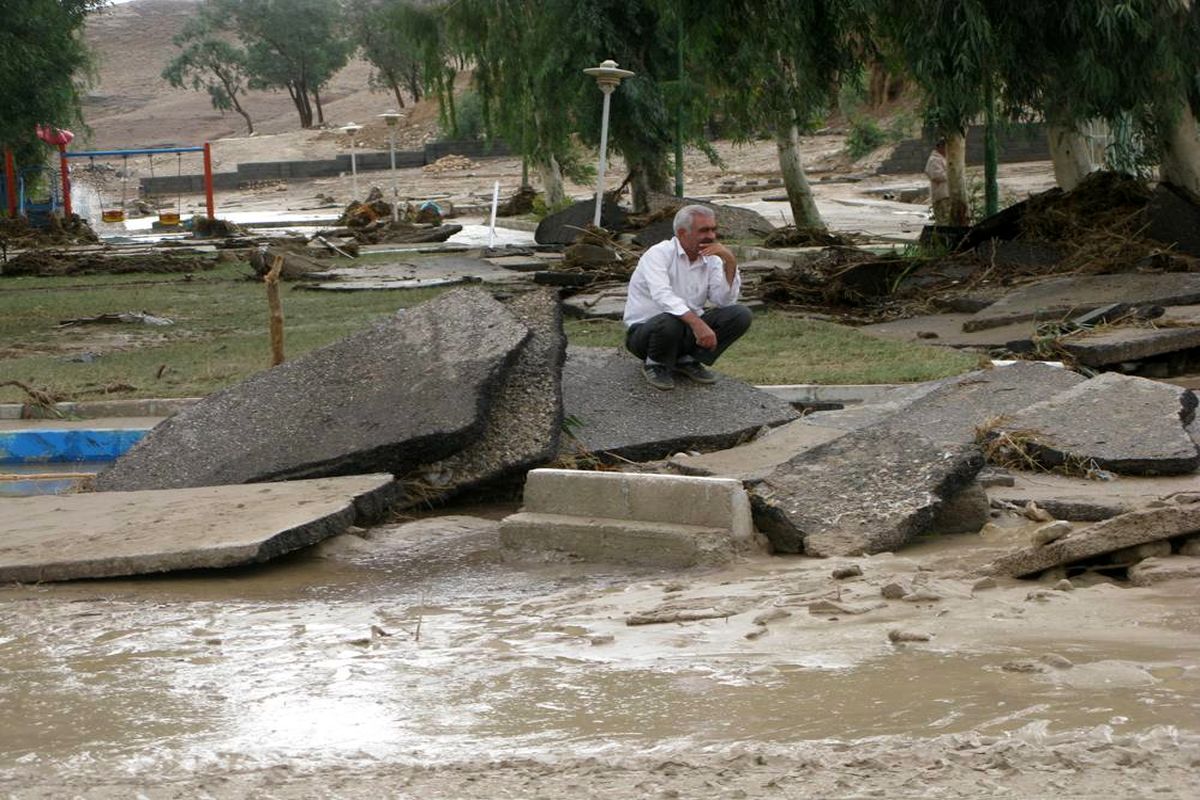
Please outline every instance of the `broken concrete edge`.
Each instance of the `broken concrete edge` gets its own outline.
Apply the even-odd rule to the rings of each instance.
[[[263,563],[345,532],[352,526],[364,527],[381,522],[405,495],[402,486],[387,473],[361,476],[381,481],[374,487],[347,498],[343,507],[324,515],[279,531],[265,541],[249,545],[206,551],[207,563],[198,563],[195,551],[153,554],[134,554],[95,559],[33,564],[14,564],[0,569],[0,583],[37,583],[84,579],[112,578],[179,571],[223,568]]]

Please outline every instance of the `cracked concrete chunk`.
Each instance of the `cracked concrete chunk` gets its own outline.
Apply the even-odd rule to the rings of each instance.
[[[610,453],[633,460],[649,460],[688,450],[712,450],[730,447],[749,438],[763,426],[775,426],[796,419],[799,415],[788,403],[743,382],[722,376],[715,385],[695,385],[681,378],[673,391],[663,392],[650,387],[642,377],[640,364],[634,357],[614,348],[591,348],[569,347],[562,380],[565,411],[578,446],[591,453]]]
[[[852,555],[883,552],[899,548],[929,527],[940,504],[970,483],[984,462],[977,447],[936,445],[916,435],[898,436],[876,427],[854,432],[806,452],[781,465],[750,489],[756,525],[768,538],[776,551],[821,556]]]
[[[263,562],[343,532],[355,524],[364,525],[378,521],[402,493],[390,475],[375,474],[279,483],[128,492],[114,492],[7,498],[5,521],[0,524],[0,581],[38,582],[134,575],[180,570],[230,567]]]
[[[487,407],[503,374],[531,332],[502,305],[481,289],[454,290],[333,344],[257,374],[205,398],[155,427],[138,445],[97,478],[97,489],[104,491],[219,485],[375,472],[403,473],[456,452],[479,435]]]
[[[432,494],[445,497],[515,472],[521,472],[552,460],[558,452],[563,418],[561,376],[566,348],[560,306],[553,290],[538,290],[521,294],[507,303],[506,308],[533,333],[520,350],[513,364],[504,374],[490,401],[480,436],[455,455],[421,469]]]
[[[1200,532],[1200,504],[1187,504],[1140,510],[1120,515],[1074,531],[1069,535],[1043,546],[1026,547],[995,559],[986,570],[992,574],[1019,577],[1032,576],[1045,570],[1142,544]]]
[[[1148,558],[1129,568],[1129,580],[1135,586],[1148,586],[1172,580],[1200,578],[1200,557],[1176,555],[1165,557]]]
[[[1183,427],[1194,421],[1197,397],[1191,390],[1151,380],[1114,373],[1105,373],[1006,417],[988,433],[992,437],[1020,432],[1030,455],[1047,467],[1076,464],[1132,475],[1172,475],[1194,472],[1200,465],[1200,450]]]

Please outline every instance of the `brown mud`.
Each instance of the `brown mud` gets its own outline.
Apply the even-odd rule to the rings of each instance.
[[[497,508],[381,526],[255,570],[0,588],[0,767],[0,795],[16,797],[629,797],[981,797],[1082,796],[1187,798],[1200,789],[1200,617],[1195,608],[1196,581],[1134,589],[1109,580],[1078,581],[1072,590],[1013,580],[979,585],[970,570],[1029,536],[1030,526],[1016,518],[985,527],[983,533],[926,540],[900,553],[855,559],[755,558],[718,572],[629,571],[592,565],[507,563],[497,549]],[[717,617],[688,623],[628,626],[629,617],[665,608],[719,610]],[[924,587],[920,602],[883,600],[881,587],[897,580]],[[834,569],[859,564],[863,576],[836,581]],[[928,640],[893,644],[895,630]]]

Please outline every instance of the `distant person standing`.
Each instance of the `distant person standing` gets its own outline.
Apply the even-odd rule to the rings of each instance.
[[[935,223],[939,225],[946,225],[950,223],[950,215],[951,205],[947,171],[946,152],[946,139],[939,139],[928,158],[925,168],[925,173],[929,179],[931,201]]]

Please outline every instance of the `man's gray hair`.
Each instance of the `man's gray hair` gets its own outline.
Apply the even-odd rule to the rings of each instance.
[[[695,217],[700,216],[708,217],[715,220],[716,215],[714,210],[706,206],[697,204],[693,204],[682,207],[678,210],[673,221],[673,231],[677,233],[680,229],[684,229],[691,233],[694,229],[694,221]]]

